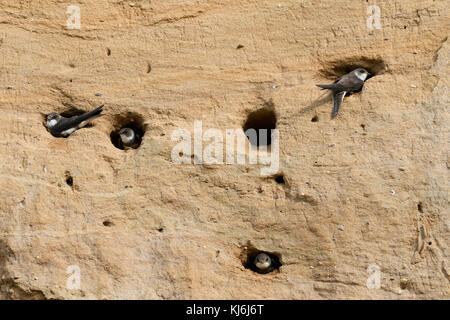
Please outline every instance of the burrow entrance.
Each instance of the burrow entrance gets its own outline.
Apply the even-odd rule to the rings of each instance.
[[[279,272],[279,268],[282,266],[281,259],[281,254],[273,252],[262,251],[248,244],[242,251],[240,257],[242,263],[245,268],[253,271],[260,274],[265,274],[275,272]],[[265,253],[270,257],[272,265],[270,269],[263,271],[257,268],[255,264],[255,258],[261,253]]]
[[[136,144],[131,148],[137,149],[141,145],[146,129],[147,125],[145,123],[144,119],[141,115],[132,112],[128,112],[124,114],[115,115],[113,121],[113,129],[110,134],[110,138],[113,145],[118,149],[125,150],[125,147],[122,142],[119,132],[124,128],[128,128],[133,130],[136,136]]]
[[[385,73],[387,70],[387,66],[384,61],[381,57],[372,58],[363,56],[361,57],[354,57],[340,60],[336,60],[322,63],[323,67],[319,72],[321,76],[331,80],[335,80],[340,77],[358,68],[363,68],[365,69],[374,76]]]
[[[273,104],[269,104],[248,114],[247,118],[243,126],[243,129],[250,143],[255,146],[266,145],[271,145],[272,139],[272,130],[276,128],[277,119]],[[263,130],[260,133],[260,129],[265,129]],[[255,130],[248,130],[253,129]]]

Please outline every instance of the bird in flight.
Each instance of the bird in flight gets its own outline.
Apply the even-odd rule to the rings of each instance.
[[[352,93],[360,91],[368,77],[372,76],[368,71],[362,68],[358,68],[336,80],[333,84],[317,84],[315,85],[323,89],[332,90],[332,94],[333,106],[331,118],[335,118],[338,113],[340,107],[345,95],[348,93]]]

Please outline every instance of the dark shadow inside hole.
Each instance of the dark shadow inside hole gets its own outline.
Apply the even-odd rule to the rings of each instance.
[[[256,146],[265,145],[271,145],[272,130],[276,128],[276,121],[277,123],[276,115],[274,109],[270,106],[266,106],[250,113],[247,118],[244,124],[243,129],[245,133],[251,144]]]
[[[157,229],[158,231],[158,232],[162,233],[164,230],[165,229],[161,227]]]
[[[247,248],[247,252],[243,254],[243,266],[247,269],[249,269],[257,273],[264,274],[270,273],[275,271],[279,272],[279,268],[282,266],[281,261],[281,255],[274,253],[259,250],[251,246]],[[255,258],[261,253],[265,253],[270,257],[271,261],[271,267],[267,270],[263,271],[256,267],[255,262]]]
[[[74,107],[70,107],[70,108],[65,110],[65,111],[60,112],[60,116],[61,115],[65,117],[68,117],[79,116],[87,112],[89,112]]]
[[[111,54],[111,49],[109,48],[107,48],[107,56],[110,56]]]
[[[123,144],[119,134],[120,130],[124,128],[128,128],[133,130],[136,136],[136,144],[131,148],[137,149],[141,145],[143,137],[146,131],[146,125],[144,119],[141,115],[131,112],[115,116],[113,128],[112,132],[110,134],[110,138],[113,145],[118,149],[125,150],[125,146]]]
[[[112,221],[106,220],[104,222],[103,220],[103,225],[107,227],[114,226],[114,223]]]
[[[367,70],[371,75],[368,79],[372,77],[386,72],[387,67],[383,59],[379,57],[375,58],[361,57],[353,57],[355,58],[350,58],[328,62],[325,62],[322,69],[320,71],[320,75],[331,80],[336,80],[340,77],[358,68],[363,68]]]
[[[280,174],[281,175],[277,175],[274,177],[275,181],[279,184],[285,184],[285,182],[284,175]]]
[[[73,178],[70,173],[70,172],[67,171],[65,174],[65,175],[66,181],[65,179],[67,186],[68,184],[71,188],[73,185]]]
[[[319,120],[318,116],[316,114],[311,120],[311,122],[318,122]]]
[[[422,213],[423,213],[423,206],[422,202],[419,202],[417,206],[419,212]]]

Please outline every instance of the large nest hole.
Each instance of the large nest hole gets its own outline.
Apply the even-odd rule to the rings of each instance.
[[[115,115],[113,123],[113,129],[110,134],[110,138],[113,145],[118,149],[125,150],[126,148],[123,144],[119,134],[120,130],[124,128],[128,128],[133,130],[136,136],[136,143],[131,148],[137,149],[140,146],[146,130],[147,126],[142,116],[136,113],[130,112],[125,113],[127,114]]]
[[[243,126],[244,131],[251,144],[256,146],[265,145],[271,145],[272,137],[272,130],[276,128],[276,124],[277,120],[275,111],[272,103],[264,107],[252,112],[248,115],[246,120]],[[254,131],[248,129],[254,129]]]
[[[281,254],[276,253],[272,252],[262,251],[248,244],[241,253],[241,260],[245,268],[253,271],[260,274],[265,274],[275,272],[279,272],[279,268],[282,266],[281,259]],[[266,254],[270,258],[271,262],[271,266],[265,270],[259,269],[255,264],[255,260],[260,253]]]
[[[352,58],[341,60],[337,60],[323,63],[323,68],[319,71],[320,75],[331,80],[335,80],[340,77],[358,68],[363,68],[367,70],[373,76],[385,73],[387,71],[387,67],[384,61],[379,57],[375,58],[361,57]]]

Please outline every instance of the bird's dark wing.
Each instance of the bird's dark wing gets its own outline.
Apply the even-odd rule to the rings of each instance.
[[[78,116],[74,116],[69,118],[62,117],[58,123],[50,129],[51,133],[55,135],[56,133],[56,135],[66,130],[71,128],[76,127],[82,122],[100,114],[102,110],[103,106],[102,104],[101,106],[91,111]]]
[[[70,118],[71,119],[76,118],[73,120],[79,123],[80,123],[92,117],[100,114],[104,105],[102,105],[97,108],[91,111],[86,113],[79,116],[75,116]]]
[[[62,132],[75,126],[78,124],[73,118],[76,118],[74,117],[68,118],[62,117],[58,122],[57,124],[50,128],[50,132],[54,135],[57,136]]]
[[[342,102],[344,97],[346,93],[346,91],[341,91],[343,92],[333,92],[333,105],[332,114],[331,118],[333,118],[337,115]]]
[[[343,91],[356,91],[360,90],[364,83],[363,81],[362,81],[353,74],[347,74],[340,78],[334,85],[334,90],[338,92]]]

